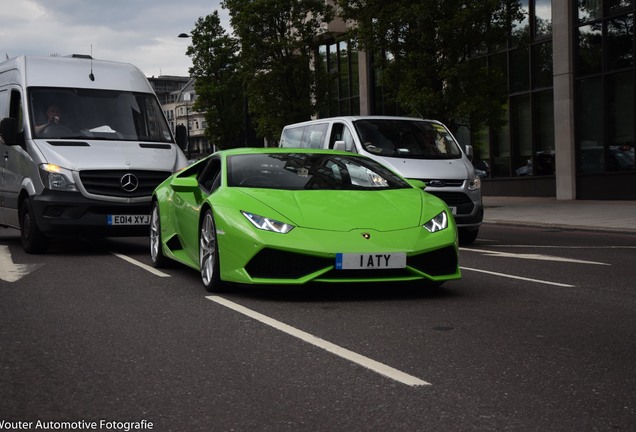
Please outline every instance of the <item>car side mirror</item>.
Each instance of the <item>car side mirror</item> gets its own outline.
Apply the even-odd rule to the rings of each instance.
[[[176,176],[178,177],[173,178],[170,184],[171,188],[177,192],[193,192],[199,190],[199,185],[198,180],[194,177],[180,177]]]
[[[423,189],[427,188],[426,187],[426,183],[423,181],[415,179],[407,179],[407,182],[412,186],[416,188]]]

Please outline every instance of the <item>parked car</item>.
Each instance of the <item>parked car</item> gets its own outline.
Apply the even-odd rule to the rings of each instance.
[[[445,201],[451,210],[459,231],[459,239],[461,244],[470,244],[476,240],[484,212],[481,193],[481,173],[475,170],[470,160],[472,156],[472,146],[466,146],[466,152],[461,148],[449,130],[440,121],[406,117],[382,116],[346,116],[320,119],[284,126],[278,146],[288,148],[307,148],[342,149],[367,156],[387,166],[408,179],[417,179],[425,182],[427,191]]]
[[[150,254],[153,265],[160,268],[172,259],[199,271],[206,290],[215,291],[227,287],[228,283],[301,285],[310,282],[356,282],[421,281],[434,286],[460,277],[456,227],[448,206],[441,200],[423,191],[421,181],[409,181],[369,158],[347,152],[316,149],[259,148],[226,150],[218,152],[173,175],[157,187],[153,196],[150,227]]]

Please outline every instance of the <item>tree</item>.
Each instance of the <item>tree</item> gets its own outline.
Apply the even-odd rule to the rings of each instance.
[[[244,81],[250,113],[254,119],[258,135],[270,139],[277,139],[284,125],[309,119],[316,111],[316,101],[313,96],[316,84],[315,77],[310,65],[315,39],[323,23],[330,21],[333,15],[332,8],[323,0],[224,0],[223,6],[229,10],[233,29],[241,43],[241,58]]]
[[[502,122],[503,107],[507,96],[507,88],[502,71],[488,66],[485,55],[490,49],[507,40],[511,20],[518,19],[519,2],[515,0],[481,0],[477,1],[455,0],[394,0],[388,8],[385,0],[338,0],[344,18],[354,21],[356,25],[353,33],[363,48],[374,55],[382,72],[382,85],[389,91],[389,96],[401,106],[408,114],[438,119],[453,127],[461,123],[474,129],[485,124],[496,126]]]
[[[206,17],[200,17],[191,33],[192,44],[188,47],[186,54],[192,58],[193,65],[189,71],[190,75],[195,78],[195,90],[197,94],[197,98],[193,106],[194,110],[204,112],[207,125],[205,134],[209,141],[220,149],[238,147],[244,144],[246,131],[244,107],[244,96],[242,82],[240,74],[240,61],[239,44],[237,40],[229,35],[221,25],[219,13],[215,11]]]

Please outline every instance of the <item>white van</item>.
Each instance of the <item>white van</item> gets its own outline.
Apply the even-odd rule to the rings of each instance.
[[[148,235],[151,194],[157,185],[175,171],[187,165],[185,156],[173,137],[154,91],[141,71],[130,64],[94,60],[88,56],[52,57],[21,57],[0,62],[0,226],[19,228],[24,249],[29,253],[46,252],[49,237],[84,234],[102,236]]]
[[[472,154],[471,146],[467,148],[468,155],[464,152],[448,129],[440,121],[403,117],[375,116],[352,116],[319,119],[286,126],[282,131],[279,147],[324,148],[341,149],[362,154],[378,161],[391,168],[406,178],[421,180],[426,183],[426,191],[444,200],[452,211],[459,230],[459,239],[462,244],[472,243],[476,238],[483,219],[483,207],[479,179],[469,159]]]

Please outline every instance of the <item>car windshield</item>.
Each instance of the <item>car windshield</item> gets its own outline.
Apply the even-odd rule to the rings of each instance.
[[[153,94],[107,90],[60,88],[31,88],[29,93],[33,136],[37,138],[94,139],[163,142],[172,142],[172,137],[162,110]]]
[[[447,129],[441,124],[427,121],[400,119],[365,119],[356,121],[355,125],[362,144],[366,151],[372,154],[388,157],[395,157],[411,159],[456,159],[462,156],[461,150]]]
[[[292,190],[380,190],[411,187],[404,179],[372,160],[354,155],[299,153],[265,153],[233,155],[228,157],[228,186],[233,187],[260,188]]]

